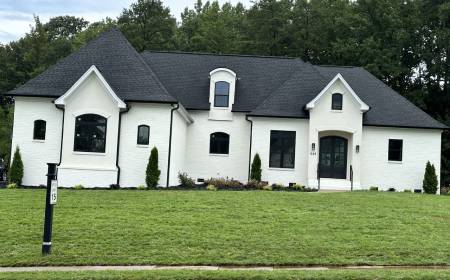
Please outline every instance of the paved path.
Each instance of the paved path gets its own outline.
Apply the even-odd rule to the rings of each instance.
[[[125,266],[115,265],[113,266],[46,266],[24,267],[0,267],[0,272],[28,272],[51,271],[105,271],[109,270],[122,271],[159,270],[240,270],[263,271],[286,270],[318,270],[341,269],[357,270],[368,269],[415,269],[419,270],[430,269],[450,269],[450,265],[428,266],[199,266],[180,266],[144,265],[139,265]]]

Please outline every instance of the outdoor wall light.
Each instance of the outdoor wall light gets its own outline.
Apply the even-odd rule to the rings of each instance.
[[[312,143],[312,148],[311,146],[313,153],[315,150],[315,143]]]
[[[359,153],[360,149],[360,146],[358,145],[356,145],[356,153]]]

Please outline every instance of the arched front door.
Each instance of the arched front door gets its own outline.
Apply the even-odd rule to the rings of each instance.
[[[320,138],[319,155],[319,173],[321,178],[331,178],[344,179],[346,178],[347,156],[347,144],[348,142],[346,138],[335,136],[328,136]]]

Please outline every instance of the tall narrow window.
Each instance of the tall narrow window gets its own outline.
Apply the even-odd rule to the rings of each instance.
[[[272,130],[270,138],[270,146],[269,167],[280,168],[295,168],[295,147],[296,131],[280,131]]]
[[[391,161],[402,161],[402,156],[403,140],[397,139],[389,139],[389,143],[388,160]]]
[[[210,136],[210,153],[213,154],[229,154],[229,138],[230,138],[228,134],[221,132],[215,132],[217,133],[212,133]]]
[[[138,127],[137,144],[140,145],[149,145],[149,139],[150,127],[146,125],[139,125]]]
[[[33,139],[36,140],[45,140],[46,130],[46,121],[42,120],[35,120],[34,122]]]
[[[75,130],[74,151],[85,152],[89,152],[104,153],[105,151],[106,137],[107,119],[101,116],[94,114],[87,114],[76,117],[75,126]]]
[[[229,105],[229,96],[230,84],[227,82],[223,81],[219,81],[215,83],[215,91],[214,106],[217,107],[228,107]]]
[[[343,96],[341,93],[336,93],[332,94],[332,110],[342,110]]]

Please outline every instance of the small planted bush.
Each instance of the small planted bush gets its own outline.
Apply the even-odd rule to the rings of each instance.
[[[82,184],[78,184],[74,186],[73,189],[77,190],[81,190],[85,188]]]
[[[111,184],[110,187],[110,189],[115,190],[116,190],[120,189],[120,185],[118,184]]]
[[[428,161],[426,165],[424,177],[423,182],[423,189],[425,193],[430,194],[436,194],[438,185],[438,181],[434,165],[433,165]]]
[[[189,177],[187,173],[178,173],[178,178],[181,186],[187,188],[195,188],[195,180],[193,178]]]
[[[17,189],[17,184],[13,183],[11,183],[7,185],[6,188],[9,189]]]
[[[292,190],[296,191],[300,191],[301,192],[305,191],[305,186],[304,186],[297,184],[293,184],[295,185],[291,186]]]
[[[232,179],[224,178],[212,178],[205,181],[206,185],[213,185],[219,190],[240,190],[244,189],[244,185],[240,182],[236,180]]]
[[[209,191],[216,191],[217,189],[214,185],[210,184],[205,188]]]
[[[138,185],[137,188],[139,190],[145,190],[146,189],[145,185],[141,184],[142,185]]]
[[[378,191],[378,187],[372,186],[370,188],[369,186],[369,191]]]
[[[258,153],[256,153],[253,160],[251,167],[250,178],[252,180],[259,181],[257,182],[261,181],[261,175],[262,171],[261,166],[261,161],[260,157]]]
[[[269,185],[264,185],[266,186],[263,186],[262,190],[268,191],[272,191],[273,189],[273,187]]]
[[[411,189],[404,189],[404,192],[407,193],[411,193],[412,192]]]
[[[389,187],[387,191],[390,192],[394,192],[397,190],[395,188],[391,187],[390,188]]]
[[[9,183],[14,183],[21,186],[23,177],[24,172],[24,168],[19,147],[20,146],[17,146],[14,154],[12,163],[8,173]]]
[[[263,182],[252,179],[248,182],[247,183],[244,187],[245,189],[252,190],[259,190],[263,189],[263,187],[268,185],[267,182]]]
[[[157,188],[160,177],[161,172],[158,167],[158,150],[155,146],[151,151],[146,171],[146,183],[148,188]]]

